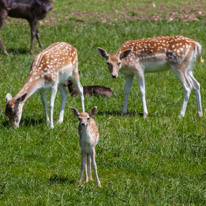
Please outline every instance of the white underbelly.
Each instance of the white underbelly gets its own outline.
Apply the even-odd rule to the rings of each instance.
[[[66,66],[59,71],[58,80],[59,83],[62,83],[66,80],[71,76],[72,76],[73,68],[72,69],[72,64],[70,64]]]
[[[169,64],[168,65],[167,61],[163,60],[162,61],[150,62],[143,62],[142,64],[144,68],[144,71],[147,72],[159,72],[169,70],[171,68]]]

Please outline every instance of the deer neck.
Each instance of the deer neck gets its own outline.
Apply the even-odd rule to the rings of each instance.
[[[33,81],[32,75],[29,75],[29,76],[25,84],[24,85],[14,98],[14,99],[18,99],[20,97],[25,94],[27,94],[25,98],[25,99],[20,103],[24,105],[24,104],[30,96],[34,94],[36,91],[42,87],[42,82],[40,81]]]

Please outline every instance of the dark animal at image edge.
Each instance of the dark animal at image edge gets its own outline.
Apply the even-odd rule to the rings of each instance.
[[[106,87],[97,85],[92,85],[94,86],[83,86],[83,91],[84,95],[92,95],[97,96],[97,95],[110,97],[114,96],[114,94],[111,89]],[[71,95],[78,96],[78,92],[76,88],[70,80],[66,80],[64,83],[64,86],[68,86],[69,91]]]
[[[53,7],[53,3],[48,0],[0,0],[0,29],[1,31],[4,22],[7,17],[7,16],[15,18],[20,18],[25,19],[29,22],[31,30],[31,39],[30,54],[33,54],[33,45],[34,37],[36,37],[38,41],[40,49],[41,49],[42,51],[43,47],[41,43],[39,34],[37,28],[37,24],[39,20],[44,18],[47,14]],[[8,55],[8,53],[0,37],[0,46],[2,50],[5,55]]]

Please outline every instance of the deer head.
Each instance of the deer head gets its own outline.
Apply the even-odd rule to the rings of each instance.
[[[89,113],[85,112],[79,113],[80,112],[76,109],[71,107],[71,110],[74,116],[76,116],[79,120],[80,125],[83,126],[88,126],[88,125],[90,118],[92,118],[96,112],[97,110],[97,106],[96,106],[92,108]]]
[[[27,93],[25,93],[25,94],[21,96],[16,99],[12,98],[11,94],[9,92],[6,96],[6,100],[7,102],[6,106],[5,113],[8,117],[13,127],[13,128],[17,128],[19,127],[19,123],[21,119],[23,104],[24,101],[26,97]]]
[[[97,48],[98,51],[101,57],[105,58],[107,60],[107,64],[111,75],[113,79],[118,77],[118,73],[121,68],[122,64],[122,59],[126,58],[131,52],[133,50],[129,49],[124,51],[120,53],[114,54],[107,54],[106,50],[105,50],[101,48]]]

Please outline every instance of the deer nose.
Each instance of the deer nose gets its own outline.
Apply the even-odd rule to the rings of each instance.
[[[111,78],[117,78],[117,75],[115,74],[110,75],[113,77]]]
[[[86,126],[86,123],[81,123],[82,126]]]

